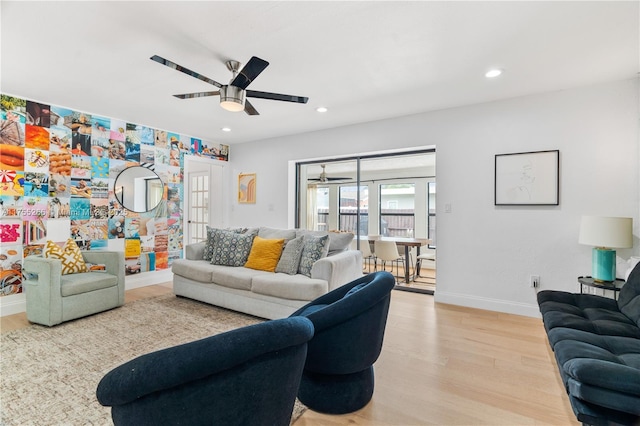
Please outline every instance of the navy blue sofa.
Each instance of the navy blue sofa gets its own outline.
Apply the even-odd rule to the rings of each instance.
[[[579,294],[548,290],[539,292],[537,298],[545,329],[573,410],[578,420],[589,425],[640,425],[640,263],[634,269],[621,290],[617,301],[606,297],[588,294]]]

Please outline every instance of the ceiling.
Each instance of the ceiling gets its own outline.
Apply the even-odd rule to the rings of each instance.
[[[1,0],[1,92],[226,144],[245,142],[538,93],[636,77],[639,69],[639,2],[597,1],[593,2],[375,1],[334,2],[216,1],[176,2],[168,1],[34,2]],[[215,97],[181,100],[172,94],[216,90],[213,86],[149,60],[154,53],[224,84],[232,77],[223,63],[230,58],[243,62],[255,55],[271,63],[248,89],[310,97],[307,105],[259,99],[251,99],[260,116],[224,111]],[[491,80],[484,77],[486,71],[496,66],[505,70],[502,76]],[[315,112],[319,105],[330,109],[325,113]]]

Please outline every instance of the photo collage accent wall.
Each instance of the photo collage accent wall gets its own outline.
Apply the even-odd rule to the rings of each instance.
[[[183,189],[184,155],[193,155],[228,161],[228,146],[211,144],[195,138],[114,119],[0,94],[0,297],[22,292],[22,261],[25,256],[40,255],[48,239],[61,245],[71,237],[82,250],[121,250],[125,252],[125,267],[127,274],[167,269],[173,260],[182,257],[183,241]],[[136,213],[121,207],[114,195],[114,182],[120,171],[133,166],[142,166],[153,170],[164,182],[164,195],[159,205],[150,212]]]

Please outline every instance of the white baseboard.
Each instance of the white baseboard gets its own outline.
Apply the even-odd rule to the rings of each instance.
[[[158,270],[160,271],[147,272],[125,276],[125,290],[129,290],[146,286],[165,283],[173,280],[173,275],[170,269]],[[26,311],[26,302],[25,293],[6,296],[0,298],[0,316],[12,315]]]
[[[173,280],[173,275],[170,268],[151,272],[145,272],[133,275],[127,275],[125,278],[125,290],[129,290],[141,287],[152,285],[165,283]]]
[[[515,302],[488,298],[463,294],[444,292],[436,289],[435,296],[436,303],[442,303],[462,306],[493,311],[538,318],[542,318],[537,304],[513,303]]]
[[[0,298],[0,316],[4,316],[11,315],[27,311],[26,310],[26,300],[24,292],[19,294],[4,296]]]

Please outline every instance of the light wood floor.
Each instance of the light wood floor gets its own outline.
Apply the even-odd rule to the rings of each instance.
[[[409,273],[412,280],[408,283],[404,282],[404,271],[402,265],[398,270],[395,266],[387,265],[385,270],[397,277],[397,284],[401,287],[411,290],[426,291],[433,293],[436,289],[436,269],[422,268],[419,276],[414,276],[414,268],[409,266]],[[363,264],[363,272],[368,273],[373,272],[375,268],[373,263],[365,261]],[[382,269],[381,265],[377,265],[378,270]]]
[[[435,303],[432,296],[394,290],[382,353],[375,365],[376,384],[372,401],[360,411],[345,415],[324,415],[308,409],[297,422],[295,426],[324,425],[530,425],[577,425],[561,383],[540,319],[531,318]],[[171,292],[171,284],[163,284],[126,291],[126,302]],[[24,313],[1,318],[2,331],[29,326]]]

